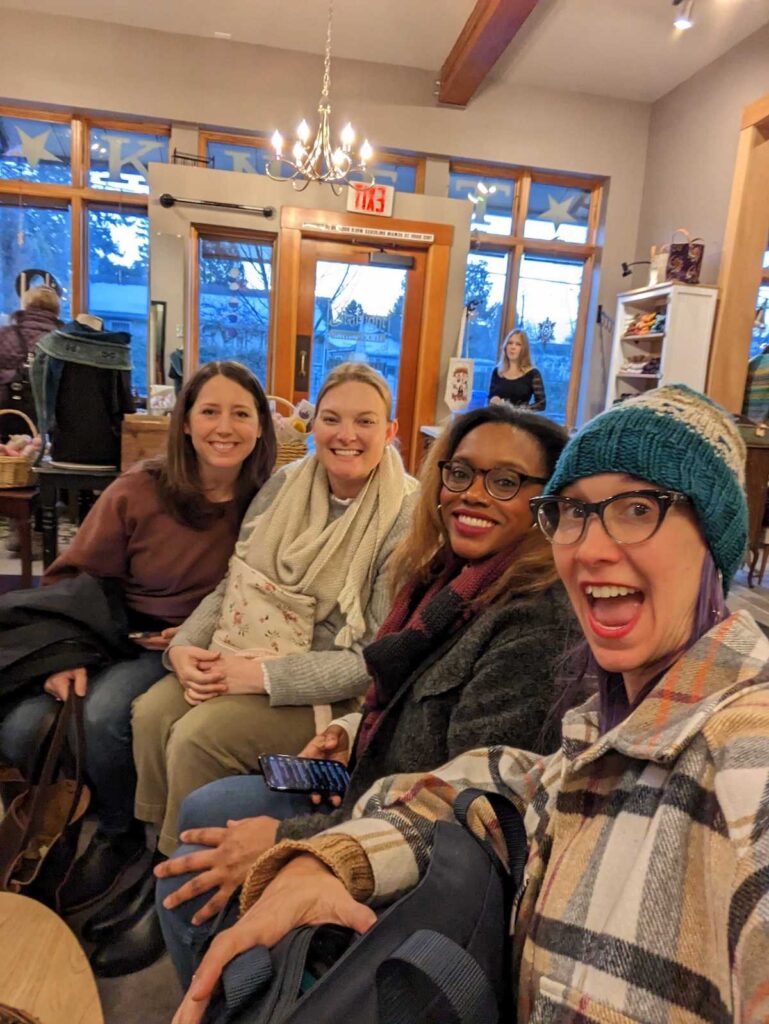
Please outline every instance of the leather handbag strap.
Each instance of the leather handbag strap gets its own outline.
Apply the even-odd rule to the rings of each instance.
[[[441,1024],[495,1024],[499,1018],[499,1008],[493,990],[485,973],[473,956],[445,935],[429,930],[421,930],[416,932],[378,967],[376,979],[380,1024],[416,1024],[425,1020],[440,1020]]]
[[[26,848],[29,837],[37,831],[44,808],[48,789],[58,773],[68,736],[70,724],[74,722],[75,740],[75,784],[73,798],[65,824],[69,824],[78,806],[83,788],[83,768],[85,757],[85,745],[83,711],[83,698],[76,695],[72,686],[67,700],[62,704],[53,727],[51,740],[37,780],[33,780],[34,793],[25,829],[21,849]]]

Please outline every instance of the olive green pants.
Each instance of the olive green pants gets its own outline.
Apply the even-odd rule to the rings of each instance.
[[[184,699],[184,692],[175,675],[169,673],[133,703],[132,720],[134,758],[137,774],[136,817],[159,826],[159,850],[169,856],[178,846],[177,824],[181,803],[188,794],[201,786],[218,779],[249,772],[258,768],[258,756],[263,753],[297,754],[315,734],[314,712],[311,706],[290,706],[272,707],[266,695],[222,695],[192,707]],[[359,701],[345,701],[333,705],[334,715],[343,714],[359,706]]]

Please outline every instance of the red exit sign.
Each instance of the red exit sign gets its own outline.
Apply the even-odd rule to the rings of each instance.
[[[370,185],[359,183],[353,183],[348,187],[347,206],[348,211],[387,217],[392,216],[393,203],[395,190],[393,186],[376,184]]]

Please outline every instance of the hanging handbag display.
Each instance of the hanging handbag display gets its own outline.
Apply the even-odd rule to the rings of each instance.
[[[666,280],[691,284],[695,284],[699,282],[704,252],[704,240],[700,238],[691,239],[690,234],[686,229],[680,228],[673,232],[673,239],[668,247],[666,271]],[[680,234],[684,234],[686,241],[675,241],[675,237]]]
[[[0,890],[32,896],[59,912],[59,894],[75,858],[81,826],[91,796],[83,780],[85,748],[83,717],[83,700],[71,688],[69,698],[60,707],[50,732],[45,755],[32,772],[23,791],[12,800],[0,825]],[[68,739],[71,727],[75,737],[74,750],[70,750]]]
[[[505,872],[489,845],[480,843],[463,825],[438,822],[429,866],[419,885],[383,912],[375,924],[363,935],[331,925],[304,927],[292,931],[271,950],[258,946],[239,955],[226,966],[222,980],[222,996],[210,1006],[206,1024],[316,1024],[320,1021],[350,1020],[358,1024],[484,1024],[516,1019],[512,1002],[510,928],[511,910],[521,889],[527,853],[526,834],[520,814],[509,800],[466,790],[455,804],[455,816],[463,823],[472,801],[484,795],[493,805],[508,851],[509,873]]]

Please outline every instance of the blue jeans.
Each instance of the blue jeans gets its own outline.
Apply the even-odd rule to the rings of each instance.
[[[162,652],[143,650],[135,660],[117,662],[104,669],[90,673],[84,707],[87,778],[93,794],[93,805],[99,817],[99,827],[105,834],[116,835],[126,831],[134,819],[134,797],[136,778],[133,762],[131,734],[131,703],[167,672],[161,662]],[[47,692],[21,700],[0,723],[0,760],[16,765],[28,764],[29,752],[40,739],[41,722],[58,703]]]
[[[331,810],[325,804],[317,808],[306,795],[281,793],[269,789],[260,775],[241,775],[215,781],[199,788],[188,796],[182,803],[178,825],[179,832],[192,828],[225,827],[229,819],[266,816],[281,820],[295,816]],[[159,880],[156,887],[156,904],[166,945],[185,991],[189,985],[205,944],[213,933],[218,917],[214,917],[200,925],[192,925],[192,917],[210,898],[211,892],[200,895],[171,910],[164,909],[162,901],[192,878],[193,874],[187,874]],[[209,848],[195,845],[181,845],[172,856],[177,857]],[[238,915],[236,905],[222,923],[225,927],[233,924]]]

